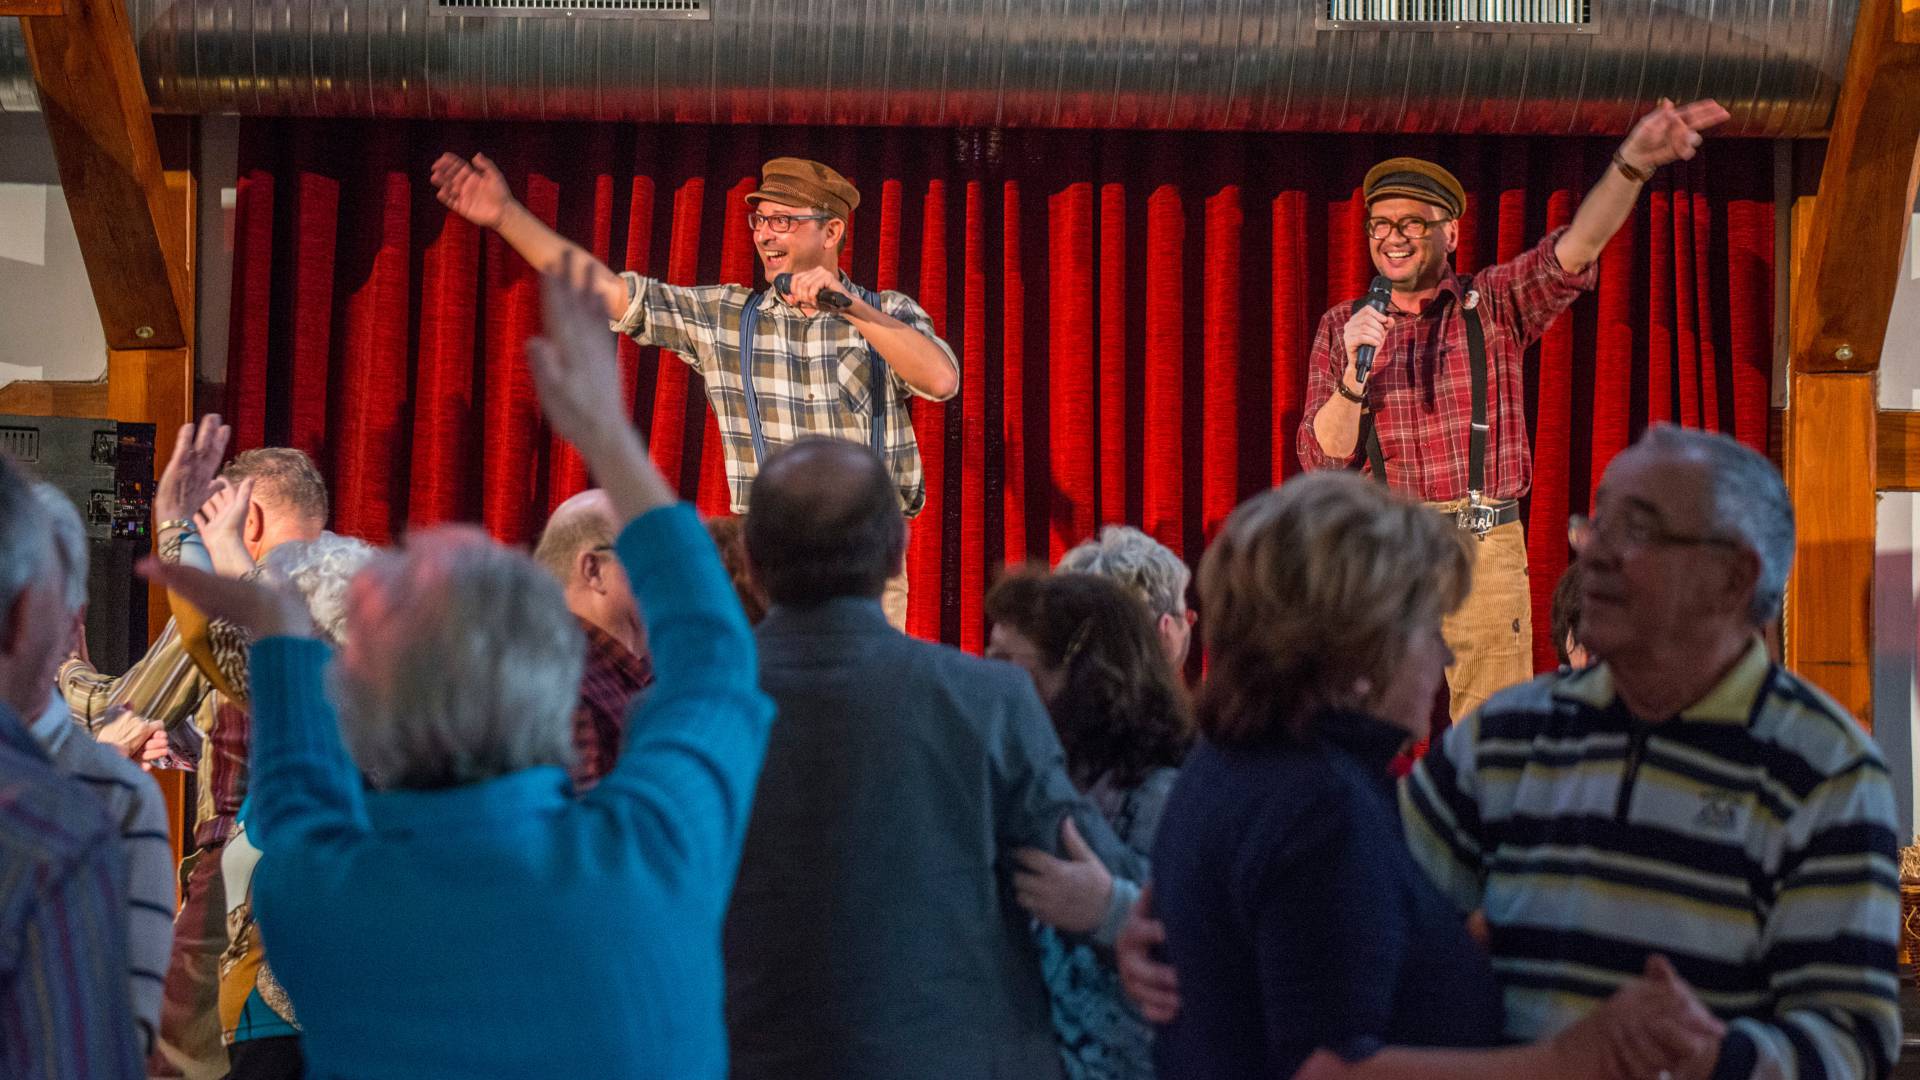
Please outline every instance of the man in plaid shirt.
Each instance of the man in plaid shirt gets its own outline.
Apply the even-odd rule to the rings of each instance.
[[[1370,170],[1363,185],[1369,213],[1364,226],[1373,264],[1392,289],[1385,312],[1352,300],[1335,306],[1321,318],[1309,363],[1309,390],[1298,440],[1298,454],[1306,469],[1365,466],[1393,489],[1451,516],[1476,538],[1473,592],[1443,627],[1455,661],[1447,668],[1452,717],[1458,721],[1496,691],[1533,677],[1531,611],[1518,499],[1529,490],[1532,464],[1524,413],[1523,354],[1570,303],[1597,281],[1597,256],[1627,218],[1643,184],[1660,165],[1694,156],[1704,130],[1728,118],[1725,110],[1710,100],[1677,107],[1666,101],[1636,124],[1569,224],[1516,258],[1466,278],[1449,265],[1466,199],[1458,181],[1440,166],[1413,158],[1391,158]],[[1472,339],[1477,331],[1484,343],[1484,428],[1474,429]],[[1355,357],[1362,345],[1376,349],[1370,375],[1358,370]]]
[[[499,169],[485,156],[441,155],[431,173],[440,201],[471,222],[495,230],[523,257],[542,271],[555,271],[565,253],[586,270],[617,332],[675,352],[702,374],[721,432],[733,512],[747,513],[750,486],[763,456],[806,435],[825,435],[876,447],[895,481],[903,511],[910,519],[925,505],[922,466],[907,407],[909,394],[943,402],[959,391],[959,364],[953,350],[937,336],[925,311],[901,292],[870,293],[851,282],[838,266],[849,220],[859,201],[858,191],[832,168],[800,158],[776,158],[763,166],[761,186],[746,198],[755,246],[769,282],[790,274],[783,291],[756,292],[741,285],[685,287],[612,270],[538,220],[513,198]],[[907,604],[904,569],[890,584],[884,599],[890,621],[903,628]],[[739,338],[750,300],[754,305],[752,358],[743,364]]]

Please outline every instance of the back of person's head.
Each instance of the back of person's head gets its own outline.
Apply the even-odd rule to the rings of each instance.
[[[744,610],[750,625],[756,625],[766,616],[767,600],[758,583],[753,579],[747,554],[743,519],[735,516],[719,516],[706,519],[705,526],[719,553],[721,560]]]
[[[0,701],[24,716],[44,703],[68,625],[55,619],[65,602],[64,587],[56,594],[45,591],[58,577],[57,555],[53,533],[44,506],[27,475],[0,453]]]
[[[64,573],[63,597],[68,614],[76,614],[87,605],[90,558],[85,526],[74,503],[56,487],[42,480],[33,484],[34,493],[47,519],[55,556]]]
[[[1793,505],[1779,470],[1765,457],[1730,436],[1661,423],[1649,429],[1638,448],[1695,460],[1705,465],[1708,481],[1709,534],[1732,538],[1753,552],[1759,564],[1748,617],[1755,627],[1763,626],[1778,616],[1795,550],[1795,521]]]
[[[569,498],[555,508],[535,547],[533,557],[564,587],[572,585],[578,576],[581,553],[612,546],[620,529],[609,498],[602,489],[588,489]]]
[[[358,765],[375,788],[439,789],[473,783],[537,765],[572,765],[571,717],[583,668],[584,637],[553,579],[527,557],[496,544],[477,528],[444,525],[411,534],[402,550],[377,553],[353,579],[346,595],[346,646],[333,671],[344,736]]]
[[[1085,784],[1109,773],[1121,788],[1136,786],[1154,768],[1179,765],[1192,738],[1187,698],[1165,656],[1147,609],[1132,591],[1115,580],[1092,574],[1016,570],[1002,577],[987,594],[985,606],[990,621],[1011,627],[1038,648],[1040,662],[1061,672],[1060,691],[1047,703],[1073,775]]]
[[[1139,529],[1123,525],[1107,525],[1095,538],[1082,542],[1062,556],[1056,567],[1058,571],[1094,574],[1113,580],[1130,589],[1141,601],[1154,618],[1165,616],[1184,617],[1187,608],[1186,595],[1191,573],[1185,562],[1170,549]]]
[[[310,457],[300,450],[286,447],[266,447],[245,451],[235,456],[221,472],[233,484],[251,478],[254,482],[253,500],[263,507],[316,530],[324,527],[330,514],[330,502],[324,480]]]
[[[346,641],[346,605],[348,588],[352,579],[376,554],[376,549],[361,540],[330,533],[325,533],[313,540],[293,541],[277,546],[264,559],[263,577],[291,584],[305,599],[316,626],[328,641],[336,645]]]
[[[905,526],[893,480],[882,462],[867,447],[840,439],[809,436],[775,452],[763,463],[751,489],[751,510],[746,523],[746,545],[753,575],[773,605],[806,609],[842,597],[878,598],[901,566],[905,547]]]
[[[1210,667],[1197,704],[1197,725],[1216,744],[1247,745],[1280,736],[1299,736],[1315,708],[1328,705],[1368,706],[1363,693],[1388,687],[1415,634],[1426,631],[1465,600],[1472,564],[1461,533],[1438,514],[1388,492],[1383,486],[1350,472],[1314,472],[1248,500],[1233,512],[1201,562],[1198,589]]]

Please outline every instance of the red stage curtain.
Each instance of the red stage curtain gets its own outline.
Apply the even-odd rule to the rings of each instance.
[[[1295,473],[1309,334],[1324,308],[1362,293],[1370,277],[1356,184],[1373,161],[1400,152],[1448,162],[1470,193],[1457,264],[1468,271],[1516,253],[1570,216],[1614,146],[1603,140],[1101,132],[254,120],[242,124],[228,405],[242,447],[287,443],[314,452],[334,488],[337,529],[384,543],[412,524],[472,519],[509,543],[530,541],[550,507],[588,482],[579,458],[543,430],[520,351],[538,321],[535,280],[503,243],[447,214],[431,196],[427,165],[442,149],[490,154],[530,209],[610,263],[677,282],[753,281],[756,270],[741,202],[764,158],[793,153],[836,163],[863,191],[848,253],[855,280],[916,295],[963,358],[963,392],[950,404],[914,406],[930,496],[913,532],[911,630],[976,650],[983,644],[982,594],[995,570],[1010,561],[1052,558],[1108,521],[1137,523],[1192,561],[1236,502]],[[1551,664],[1546,601],[1566,562],[1568,511],[1586,507],[1603,466],[1652,420],[1718,428],[1764,450],[1768,431],[1774,236],[1769,144],[1711,139],[1698,161],[1662,170],[1603,259],[1602,285],[1556,324],[1529,359],[1527,404],[1538,465],[1528,516],[1540,663]],[[705,512],[726,512],[716,432],[696,377],[679,359],[623,343],[634,414],[662,467]]]

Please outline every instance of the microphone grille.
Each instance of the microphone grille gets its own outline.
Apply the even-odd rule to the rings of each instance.
[[[784,272],[775,276],[773,282],[773,286],[776,291],[783,294],[790,293],[791,289],[792,273]]]

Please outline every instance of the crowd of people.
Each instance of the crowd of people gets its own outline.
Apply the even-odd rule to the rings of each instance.
[[[910,299],[853,288],[835,262],[859,192],[825,165],[785,157],[768,163],[750,224],[775,290],[686,289],[607,269],[530,217],[486,158],[442,158],[433,179],[449,208],[500,233],[541,269],[544,330],[526,349],[546,423],[577,448],[600,486],[558,505],[530,555],[462,525],[417,529],[391,551],[332,533],[322,473],[292,448],[227,453],[230,431],[215,415],[182,429],[154,494],[156,554],[141,571],[168,590],[174,616],[141,661],[117,676],[92,668],[81,631],[87,548],[73,505],[0,458],[0,1078],[738,1077],[747,1080],[1531,1077],[1660,1080],[1886,1076],[1899,1054],[1897,835],[1889,773],[1860,726],[1767,648],[1794,549],[1793,513],[1778,471],[1724,436],[1657,426],[1608,466],[1552,610],[1561,670],[1533,679],[1517,499],[1528,485],[1519,355],[1582,287],[1652,167],[1689,155],[1724,109],[1663,104],[1637,126],[1572,223],[1512,261],[1467,279],[1448,265],[1465,197],[1444,168],[1393,158],[1366,178],[1367,234],[1386,298],[1333,308],[1321,324],[1300,457],[1318,470],[1241,504],[1206,551],[1197,572],[1140,530],[1111,525],[1049,566],[1009,567],[988,592],[985,658],[902,634],[908,522],[924,495],[905,397],[951,397],[959,366]],[[699,365],[721,420],[736,517],[702,522],[658,473],[629,417],[609,326]],[[192,855],[173,866],[153,767],[197,768]],[[1406,770],[1443,693],[1456,721]]]

